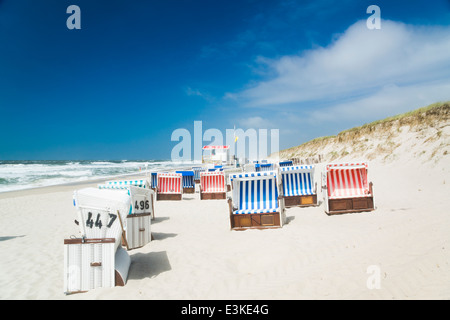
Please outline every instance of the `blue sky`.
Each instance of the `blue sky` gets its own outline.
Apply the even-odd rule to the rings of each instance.
[[[319,136],[335,134],[345,129],[450,98],[450,1],[337,1],[175,0],[94,1],[82,0],[0,0],[0,159],[168,159],[176,142],[171,141],[171,133],[178,128],[186,128],[193,133],[194,121],[203,121],[203,129],[216,128],[223,131],[232,127],[280,129],[280,148],[295,146]],[[366,26],[367,6],[377,4],[381,10],[381,30],[369,30]],[[70,30],[66,27],[67,7],[74,4],[81,8],[81,30]]]

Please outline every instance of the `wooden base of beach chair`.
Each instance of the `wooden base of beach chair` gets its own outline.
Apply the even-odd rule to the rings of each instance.
[[[280,213],[276,212],[277,213],[252,214],[233,214],[230,216],[231,228],[233,230],[262,229],[277,228],[281,227],[280,220]]]
[[[203,200],[217,200],[226,199],[226,192],[212,193],[202,193],[201,191],[200,195],[200,199]]]
[[[157,194],[157,200],[182,200],[182,194]]]
[[[196,179],[194,180],[196,184],[200,184],[200,179]]]
[[[328,206],[329,210],[327,213],[328,215],[335,214],[350,213],[357,212],[374,211],[374,204],[373,197],[355,197],[357,198],[337,199],[329,199]]]
[[[194,194],[195,192],[195,188],[183,188],[183,193],[188,194]]]
[[[288,207],[293,207],[298,206],[302,207],[311,206],[317,206],[317,195],[304,195],[300,196],[286,196],[284,197],[285,201],[285,206]]]

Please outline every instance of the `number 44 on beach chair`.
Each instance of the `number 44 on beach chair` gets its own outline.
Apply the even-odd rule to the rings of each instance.
[[[325,210],[326,214],[333,214],[357,212],[367,211],[371,211],[375,209],[374,202],[372,182],[368,183],[368,165],[365,161],[358,163],[350,163],[328,164],[325,171],[322,176],[322,185],[324,198]]]

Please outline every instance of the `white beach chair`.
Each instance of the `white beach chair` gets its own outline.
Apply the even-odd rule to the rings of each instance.
[[[95,239],[84,239],[79,238],[75,239],[64,239],[64,293],[68,294],[82,292],[98,288],[110,288],[116,286],[124,286],[127,280],[129,268],[131,261],[127,252],[120,247],[115,251],[115,238]]]

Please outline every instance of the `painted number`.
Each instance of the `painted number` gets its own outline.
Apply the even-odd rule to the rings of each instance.
[[[140,210],[149,209],[149,200],[147,200],[143,201],[143,200],[139,202],[136,199],[135,204],[135,208],[136,210]]]
[[[88,216],[86,222],[86,226],[92,229],[94,227],[101,229],[103,227],[103,223],[101,219],[101,214],[99,213],[97,214],[95,222],[94,221],[92,212],[88,212]],[[105,226],[108,228],[110,228],[114,222],[116,220],[117,216],[116,214],[109,214],[109,218],[110,218],[107,225]]]

